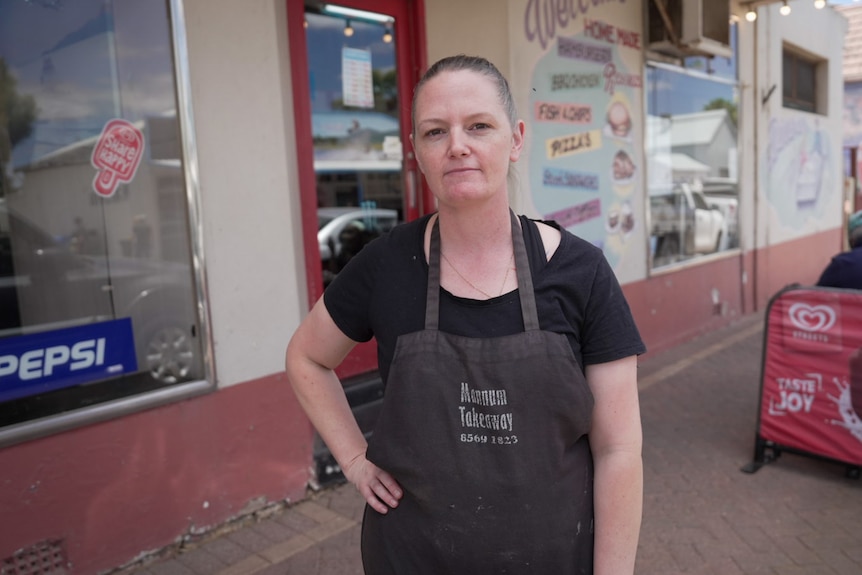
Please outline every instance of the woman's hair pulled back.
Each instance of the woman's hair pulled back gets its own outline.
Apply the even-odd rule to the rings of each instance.
[[[504,109],[512,127],[517,125],[518,118],[516,109],[509,85],[506,79],[495,65],[485,58],[461,54],[444,58],[436,62],[427,70],[415,87],[412,101],[411,116],[414,134],[416,122],[415,118],[416,112],[416,104],[419,94],[426,83],[433,78],[443,72],[471,71],[486,76],[496,84],[500,102]]]

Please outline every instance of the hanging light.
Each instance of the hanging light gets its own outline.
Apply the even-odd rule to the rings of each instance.
[[[814,5],[816,9],[823,9],[826,5],[827,4],[826,0],[815,0]]]
[[[386,26],[382,39],[384,43],[391,43],[393,39],[392,29],[388,26]]]
[[[749,7],[749,8],[745,14],[745,19],[749,22],[754,22],[757,18],[757,13],[754,7]]]
[[[789,5],[788,4],[787,0],[784,0],[782,5],[779,11],[782,15],[786,16],[790,14],[791,13],[791,9]]]
[[[344,34],[346,37],[350,37],[354,34],[354,30],[349,19],[345,22]]]

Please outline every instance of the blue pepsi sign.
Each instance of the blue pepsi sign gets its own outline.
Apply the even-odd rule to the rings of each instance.
[[[8,338],[0,340],[0,402],[42,393],[137,371],[137,364],[131,318],[115,320]]]

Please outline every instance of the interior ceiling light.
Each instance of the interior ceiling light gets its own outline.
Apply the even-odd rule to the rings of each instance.
[[[827,4],[826,0],[815,0],[814,4],[815,8],[819,9],[823,9],[826,5]]]
[[[751,6],[745,14],[745,19],[749,22],[754,22],[757,18],[757,14],[756,10],[752,7]]]
[[[352,18],[361,19],[379,22],[386,23],[392,20],[391,16],[369,11],[355,9],[339,6],[329,4],[325,4],[322,9],[325,12],[332,14],[336,14]]]
[[[351,37],[354,33],[354,29],[351,25],[350,20],[346,20],[344,31],[344,35],[347,37]]]
[[[791,13],[791,9],[787,2],[787,0],[784,0],[783,4],[779,10],[782,15],[786,16],[790,14]]]

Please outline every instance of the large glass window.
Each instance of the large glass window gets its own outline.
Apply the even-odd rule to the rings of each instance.
[[[0,1],[0,427],[154,390],[203,377],[202,353],[195,302],[175,88],[169,9],[165,1],[61,0]]]
[[[684,67],[653,63],[647,65],[646,105],[648,112],[646,130],[651,268],[657,268],[738,247],[738,169],[737,120],[738,98],[736,58],[687,58]],[[731,28],[731,40],[735,50],[736,26]]]
[[[325,286],[363,246],[405,219],[402,169],[403,165],[403,146],[401,134],[394,18],[385,14],[349,9],[330,4],[308,3],[306,7],[305,19],[310,75],[310,97],[319,225],[318,238],[323,270],[323,281]]]

